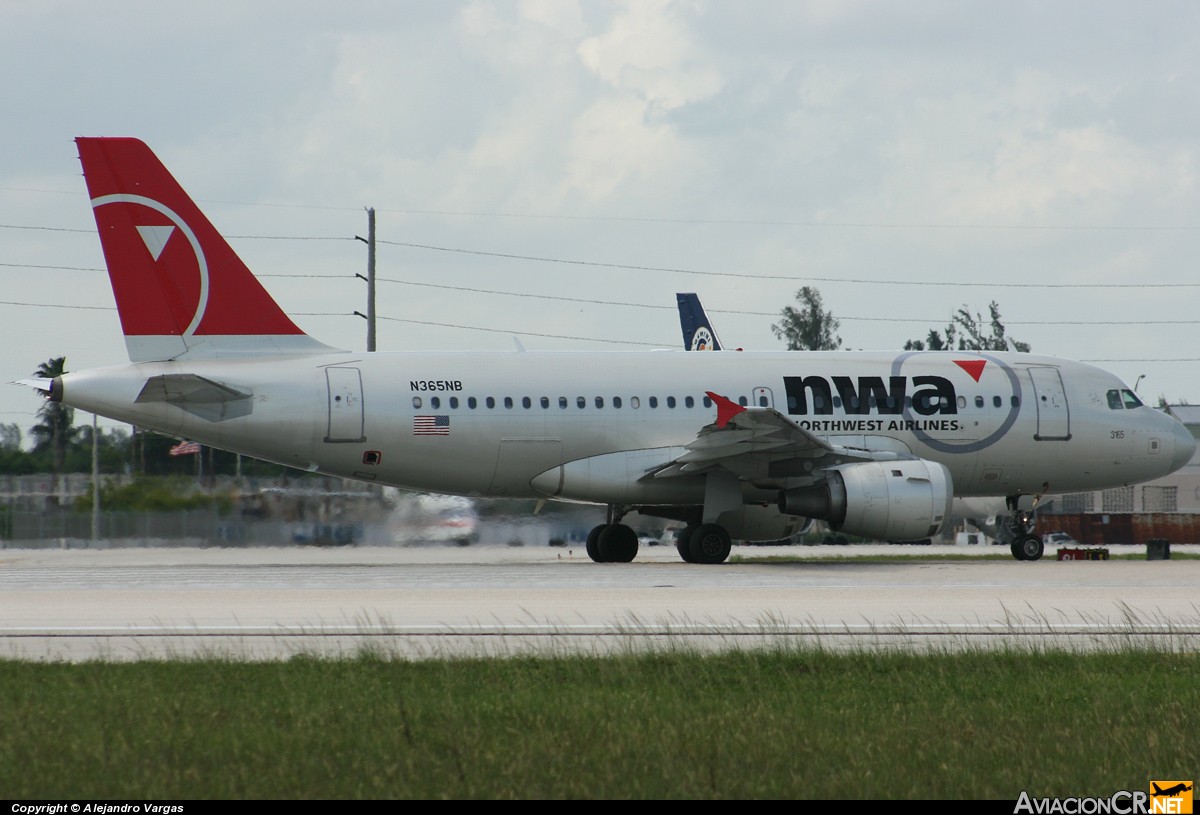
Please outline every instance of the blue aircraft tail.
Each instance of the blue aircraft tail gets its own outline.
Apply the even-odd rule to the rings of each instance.
[[[697,295],[693,293],[677,293],[677,300],[684,345],[685,350],[721,350],[721,345]]]

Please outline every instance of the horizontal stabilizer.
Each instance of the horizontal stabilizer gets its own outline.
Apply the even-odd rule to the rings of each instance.
[[[215,422],[247,415],[252,411],[252,394],[231,387],[193,374],[167,374],[149,378],[134,402],[140,403],[163,402],[175,405],[208,421]]]
[[[39,391],[44,395],[49,396],[52,391],[53,380],[49,378],[36,377],[34,378],[27,378],[15,381],[10,384],[22,385],[34,388]]]

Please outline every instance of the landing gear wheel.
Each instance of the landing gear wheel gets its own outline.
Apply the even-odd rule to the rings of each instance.
[[[605,526],[598,536],[597,548],[603,562],[614,562],[627,563],[632,561],[636,557],[639,546],[636,532],[629,526],[622,524],[613,524]]]
[[[696,562],[693,557],[689,547],[690,541],[697,527],[693,525],[688,525],[677,533],[676,542],[676,549],[682,559],[686,562],[692,563]]]
[[[601,555],[601,551],[599,547],[599,539],[604,530],[608,528],[609,524],[602,524],[593,528],[589,533],[586,540],[585,550],[588,556],[595,562],[605,562]]]
[[[691,555],[691,562],[706,564],[718,564],[724,562],[729,556],[731,549],[731,541],[729,533],[722,526],[715,524],[702,524],[693,531],[688,540],[688,549]]]
[[[1044,550],[1044,544],[1040,537],[1033,535],[1027,535],[1010,545],[1013,556],[1018,560],[1035,561],[1042,557]]]

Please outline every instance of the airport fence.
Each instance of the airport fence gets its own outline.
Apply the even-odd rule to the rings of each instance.
[[[297,521],[246,518],[236,514],[223,514],[211,509],[163,512],[101,512],[94,535],[92,514],[79,512],[44,512],[23,511],[0,507],[0,548],[109,548],[117,546],[259,546],[387,544],[393,541],[386,524],[345,522]]]

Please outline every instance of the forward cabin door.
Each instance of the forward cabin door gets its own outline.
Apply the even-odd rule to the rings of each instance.
[[[1030,367],[1029,371],[1032,382],[1037,410],[1037,429],[1035,440],[1067,440],[1071,438],[1069,409],[1064,388],[1058,368],[1053,367]]]

